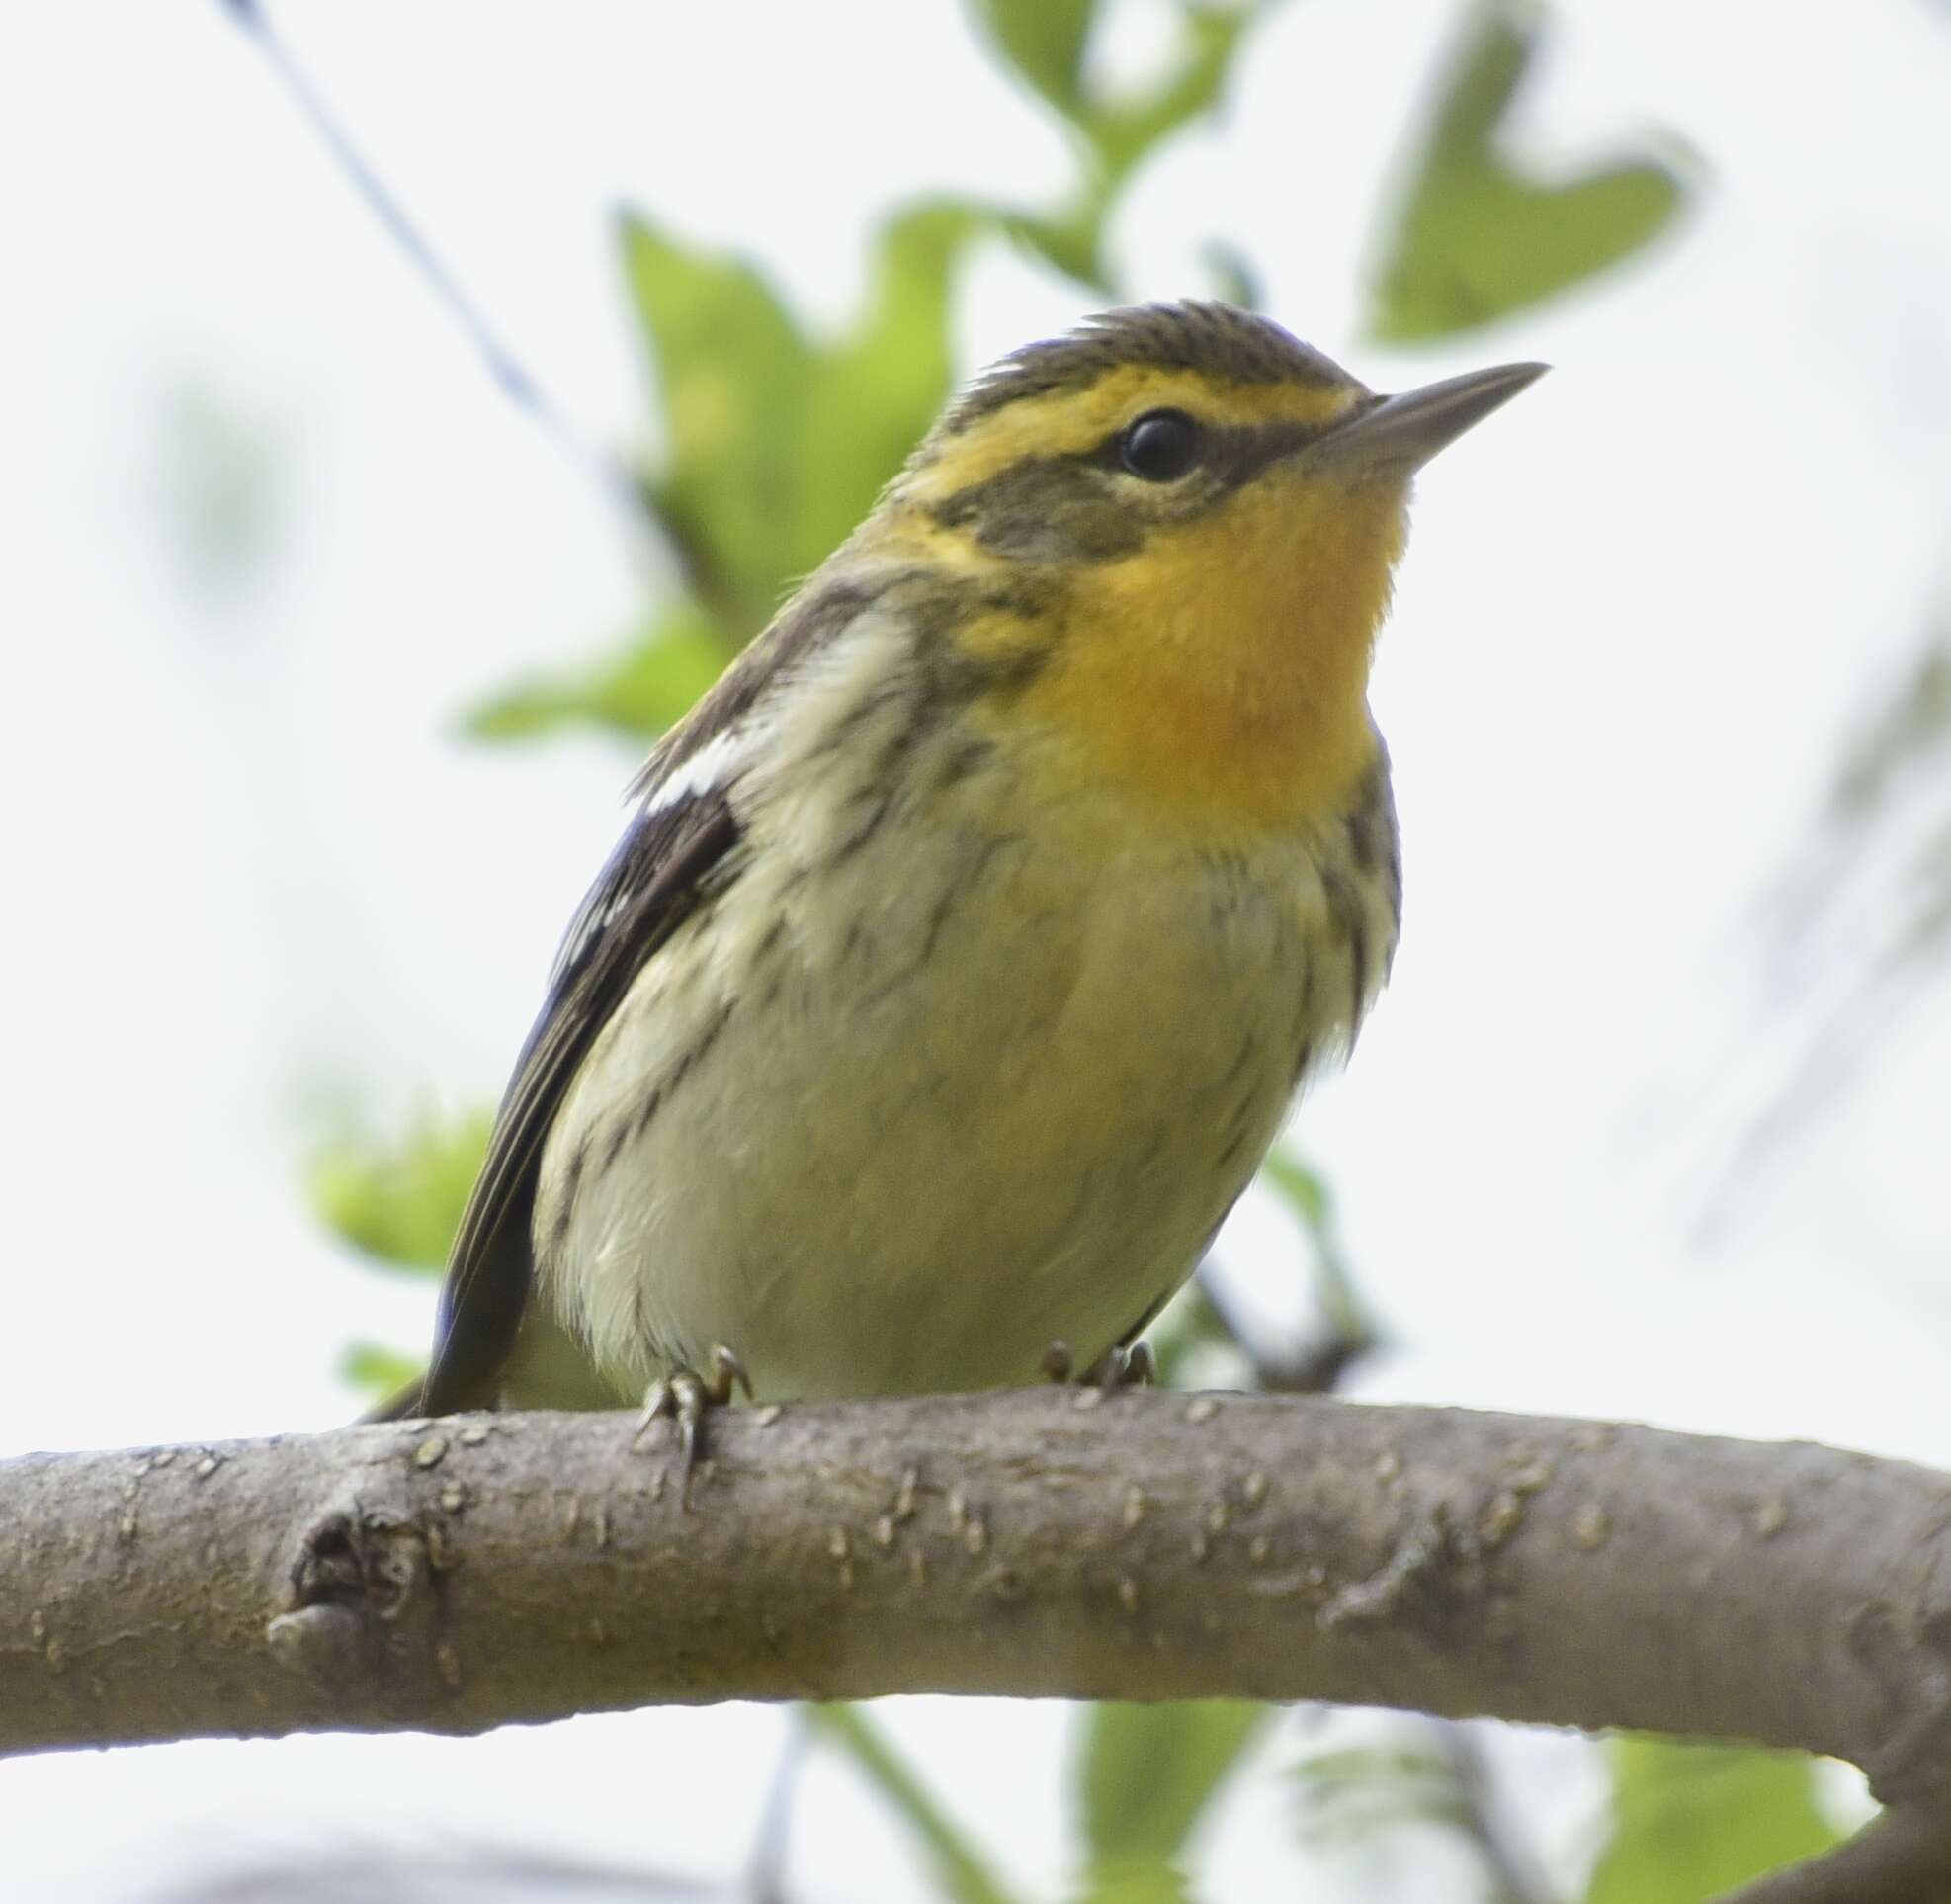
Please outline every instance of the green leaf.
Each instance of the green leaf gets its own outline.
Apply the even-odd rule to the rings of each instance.
[[[1441,83],[1433,124],[1370,284],[1369,334],[1390,343],[1425,340],[1484,325],[1582,281],[1642,248],[1670,223],[1684,200],[1683,182],[1671,165],[1647,156],[1594,163],[1556,183],[1529,178],[1506,161],[1497,144],[1498,132],[1539,44],[1535,11],[1510,0],[1481,0]]]
[[[787,591],[849,535],[937,414],[951,386],[949,311],[954,266],[985,215],[963,203],[929,201],[904,209],[878,233],[864,307],[852,328],[829,347],[808,343],[757,274],[736,261],[699,258],[637,219],[626,221],[625,244],[638,310],[656,353],[669,436],[664,464],[644,481],[650,506],[684,558],[696,597],[662,609],[625,649],[590,666],[523,681],[468,710],[465,729],[478,738],[528,738],[570,723],[594,723],[639,738],[654,738],[684,715],[746,642],[764,626]]]
[[[1314,1271],[1316,1297],[1336,1336],[1357,1353],[1375,1344],[1377,1334],[1359,1299],[1334,1215],[1331,1196],[1324,1179],[1315,1170],[1283,1152],[1275,1151],[1262,1163],[1261,1177],[1288,1205],[1308,1233],[1314,1249]]]
[[[1225,302],[1246,310],[1263,310],[1266,306],[1265,287],[1258,266],[1242,249],[1225,240],[1213,239],[1202,246],[1202,261],[1214,282],[1216,295]]]
[[[1138,1704],[1107,1702],[1090,1707],[1084,1726],[1077,1774],[1084,1832],[1094,1871],[1118,1865],[1151,1865],[1169,1870],[1201,1815],[1271,1713],[1266,1705],[1240,1700],[1202,1700]]]
[[[1075,1895],[1075,1904],[1196,1904],[1186,1873],[1168,1861],[1146,1856],[1095,1860],[1083,1875]]]
[[[1086,168],[1059,210],[1043,212],[997,207],[990,213],[997,226],[1067,276],[1111,298],[1120,295],[1106,255],[1106,229],[1120,194],[1143,160],[1170,135],[1218,107],[1246,31],[1279,0],[1258,0],[1246,5],[1210,5],[1198,0],[1181,0],[1179,43],[1164,73],[1154,82],[1124,98],[1091,98],[1074,66],[1060,95],[1040,84],[1038,88],[1060,108],[1080,139]],[[1030,0],[1020,9],[1026,17],[1064,11],[1041,8]],[[987,0],[979,0],[978,20],[994,10]]]
[[[384,1264],[433,1273],[445,1267],[450,1245],[485,1153],[492,1117],[479,1111],[445,1121],[430,1116],[422,1118],[395,1144],[363,1133],[336,1138],[319,1149],[308,1168],[308,1190],[315,1213],[330,1230]]]
[[[592,723],[640,740],[654,739],[677,722],[712,685],[735,649],[694,605],[680,604],[652,622],[641,636],[615,654],[588,667],[532,678],[470,708],[463,717],[463,730],[472,737],[494,740],[531,739],[569,724]]]
[[[1229,1327],[1205,1291],[1197,1275],[1175,1295],[1145,1331],[1145,1341],[1153,1352],[1158,1386],[1168,1388],[1179,1385],[1188,1362],[1201,1350],[1217,1350],[1227,1354],[1235,1366],[1229,1377],[1236,1386],[1250,1382],[1250,1371]],[[1203,1376],[1206,1385],[1226,1385],[1208,1376]]]
[[[1814,1762],[1800,1755],[1752,1749],[1686,1744],[1649,1736],[1621,1736],[1608,1746],[1614,1777],[1613,1824],[1583,1904],[1694,1904],[1830,1848],[1841,1835],[1821,1815],[1813,1792]]]
[[[1287,1154],[1277,1151],[1269,1154],[1261,1168],[1266,1179],[1310,1232],[1319,1234],[1330,1222],[1329,1194],[1325,1181],[1315,1169]]]
[[[1134,99],[1096,105],[1082,119],[1081,128],[1108,182],[1122,182],[1163,139],[1217,107],[1244,33],[1265,8],[1224,7],[1193,4],[1182,7],[1180,47],[1172,65],[1158,84]]]
[[[1034,89],[1066,116],[1073,116],[1081,101],[1082,64],[1096,0],[970,0],[970,10],[976,24],[1011,67]]]
[[[974,1847],[882,1733],[856,1704],[832,1703],[804,1707],[809,1725],[851,1761],[917,1838],[929,1856],[940,1894],[958,1904],[1011,1904],[1011,1898]]]
[[[954,380],[949,321],[954,271],[971,236],[984,227],[984,215],[960,202],[929,201],[907,207],[883,225],[876,236],[864,307],[848,332],[816,356],[809,380],[797,488],[800,499],[795,540],[803,566],[814,565],[851,533],[940,412]]]
[[[1064,216],[1055,217],[1001,210],[996,216],[1005,235],[1032,250],[1064,275],[1114,300],[1119,295],[1102,253],[1103,228],[1108,215],[1109,196],[1098,193]]]
[[[339,1374],[353,1387],[376,1398],[391,1394],[422,1374],[424,1362],[368,1341],[359,1341],[348,1345],[340,1357]]]
[[[829,347],[808,341],[763,279],[740,261],[695,255],[636,217],[625,225],[626,256],[637,309],[656,356],[668,440],[666,459],[644,483],[650,509],[678,547],[701,612],[732,651],[764,627],[789,587],[813,568],[851,532],[933,420],[950,387],[949,305],[954,264],[985,216],[966,204],[929,200],[905,208],[878,232],[864,308],[852,328]]]
[[[811,564],[792,535],[813,352],[785,306],[757,271],[741,260],[690,250],[638,215],[625,215],[622,232],[628,286],[654,358],[667,445],[662,467],[645,481],[646,499],[686,563],[692,587],[709,614],[746,640],[771,615],[782,575]]]
[[[1474,1817],[1452,1768],[1435,1752],[1417,1744],[1376,1744],[1327,1749],[1307,1754],[1293,1767],[1297,1804],[1297,1826],[1303,1841],[1315,1844],[1362,1842],[1412,1827],[1433,1825],[1468,1832]]]

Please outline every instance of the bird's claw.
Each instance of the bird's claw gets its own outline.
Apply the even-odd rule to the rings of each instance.
[[[1154,1385],[1157,1372],[1155,1358],[1148,1342],[1142,1340],[1126,1345],[1114,1345],[1081,1378],[1086,1384],[1108,1390]]]
[[[735,1388],[752,1400],[752,1386],[742,1363],[730,1349],[720,1343],[711,1350],[709,1377],[682,1365],[655,1381],[647,1391],[632,1445],[636,1448],[658,1420],[670,1419],[677,1437],[682,1508],[688,1512],[702,1425],[708,1408],[728,1406]]]
[[[1129,1345],[1114,1345],[1080,1375],[1076,1372],[1072,1353],[1065,1341],[1054,1341],[1039,1362],[1040,1370],[1054,1384],[1071,1383],[1108,1390],[1150,1385],[1156,1380],[1156,1362],[1148,1343],[1142,1340]]]

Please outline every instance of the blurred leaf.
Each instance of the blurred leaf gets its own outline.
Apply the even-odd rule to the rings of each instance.
[[[737,1883],[712,1882],[646,1867],[639,1863],[607,1864],[489,1840],[478,1845],[366,1846],[349,1832],[325,1854],[295,1831],[263,1847],[222,1839],[196,1858],[181,1860],[188,1871],[145,1884],[139,1894],[153,1904],[756,1904],[752,1893]]]
[[[1532,11],[1504,0],[1479,4],[1443,80],[1431,130],[1370,289],[1369,332],[1383,342],[1425,340],[1484,324],[1577,283],[1640,249],[1670,222],[1684,199],[1682,182],[1671,166],[1648,157],[1597,163],[1557,184],[1530,180],[1505,161],[1496,142],[1499,129],[1536,51],[1540,34]]]
[[[702,613],[689,604],[681,604],[654,621],[643,636],[617,654],[590,667],[529,680],[469,709],[463,717],[464,731],[478,739],[530,739],[568,723],[594,723],[639,739],[654,739],[677,722],[713,684],[733,650]]]
[[[1094,1861],[1082,1877],[1075,1892],[1075,1904],[1197,1904],[1186,1874],[1170,1861],[1149,1856],[1111,1857]]]
[[[1440,1719],[1407,1719],[1400,1716],[1389,1725],[1398,1742],[1317,1751],[1295,1765],[1296,1823],[1303,1840],[1316,1844],[1370,1845],[1377,1851],[1390,1851],[1387,1841],[1401,1834],[1435,1829],[1449,1834],[1471,1850],[1481,1869],[1481,1881],[1467,1892],[1484,1904],[1544,1904],[1557,1894],[1543,1877],[1528,1847],[1502,1830],[1495,1817],[1483,1757],[1465,1727]],[[1405,1726],[1417,1736],[1403,1738]]]
[[[1819,1855],[1841,1837],[1820,1812],[1813,1791],[1814,1761],[1795,1754],[1685,1744],[1649,1736],[1621,1736],[1608,1745],[1614,1778],[1613,1824],[1583,1904],[1696,1904],[1780,1867]]]
[[[1410,1746],[1374,1745],[1321,1751],[1305,1756],[1294,1768],[1298,1801],[1297,1822],[1304,1840],[1316,1843],[1355,1840],[1411,1825],[1437,1824],[1468,1833],[1474,1828],[1475,1817],[1447,1762],[1433,1751]]]
[[[151,489],[158,516],[187,583],[214,594],[244,589],[262,575],[286,539],[291,519],[290,453],[272,424],[247,412],[232,391],[217,385],[185,381],[164,390],[155,420]]]
[[[440,1272],[485,1152],[492,1117],[481,1111],[446,1121],[424,1117],[395,1145],[363,1134],[338,1138],[323,1146],[310,1162],[309,1191],[314,1209],[329,1229],[382,1262],[420,1271]]]
[[[1832,823],[1853,823],[1875,815],[1888,800],[1899,778],[1920,767],[1938,767],[1951,749],[1951,604],[1939,612],[1945,626],[1931,630],[1933,638],[1895,690],[1847,741],[1829,796]]]
[[[757,271],[740,260],[690,250],[638,215],[626,214],[622,227],[627,283],[653,354],[668,444],[663,466],[646,483],[646,499],[685,562],[690,581],[708,612],[745,637],[762,625],[774,605],[781,576],[806,563],[795,532],[796,482],[813,353],[789,312]]]
[[[1223,6],[1181,0],[1179,43],[1164,73],[1149,86],[1122,99],[1091,98],[1074,61],[1060,91],[1038,83],[1038,90],[1060,110],[1081,141],[1089,166],[1061,211],[1040,212],[998,208],[993,216],[1006,233],[1034,250],[1062,273],[1112,298],[1120,295],[1104,250],[1106,229],[1121,191],[1142,162],[1169,136],[1219,105],[1245,32],[1278,0],[1253,0],[1253,4]],[[990,0],[978,0],[978,18],[991,11]],[[1043,12],[1025,1],[1023,13]]]
[[[1324,1179],[1310,1167],[1277,1150],[1268,1156],[1261,1167],[1266,1179],[1312,1234],[1319,1234],[1329,1224],[1329,1196]]]
[[[1355,1354],[1374,1345],[1378,1336],[1357,1295],[1325,1181],[1316,1171],[1278,1149],[1265,1159],[1260,1175],[1298,1217],[1313,1244],[1316,1296],[1337,1338]]]
[[[801,501],[800,562],[809,569],[850,534],[934,421],[955,379],[950,343],[950,303],[954,267],[968,240],[985,221],[975,208],[951,202],[927,202],[905,208],[877,233],[865,305],[854,327],[818,356],[808,389],[806,421],[798,479]]]
[[[1108,198],[1093,197],[1078,209],[1060,217],[1010,211],[998,212],[998,222],[1007,235],[1032,249],[1061,273],[1114,301],[1119,294],[1101,254],[1102,228],[1108,213]]]
[[[842,1702],[804,1707],[810,1727],[849,1759],[921,1842],[929,1855],[940,1893],[958,1904],[1011,1904],[1011,1893],[1003,1889],[981,1857],[860,1707]]]
[[[865,307],[853,328],[828,348],[809,342],[759,274],[741,262],[693,254],[637,216],[625,220],[629,279],[657,363],[668,443],[663,465],[645,483],[650,506],[679,548],[700,605],[728,650],[741,646],[769,620],[784,593],[850,533],[933,420],[950,387],[949,299],[953,265],[981,216],[967,206],[931,201],[903,209],[878,233]]]
[[[1094,106],[1079,123],[1108,180],[1121,183],[1153,148],[1192,120],[1214,109],[1222,94],[1243,34],[1265,8],[1188,4],[1181,8],[1181,43],[1178,54],[1165,76],[1151,89],[1136,98]]]
[[[348,1384],[377,1398],[390,1394],[423,1374],[424,1362],[367,1341],[358,1341],[348,1345],[340,1358],[339,1373]]]
[[[850,534],[939,411],[953,382],[948,315],[954,265],[986,215],[964,204],[930,201],[905,207],[878,232],[863,308],[853,326],[829,346],[810,343],[757,273],[741,262],[692,253],[639,217],[625,218],[624,245],[636,309],[655,356],[667,426],[663,464],[643,480],[646,501],[684,560],[693,597],[654,612],[637,641],[596,664],[518,683],[467,712],[465,730],[479,738],[526,739],[570,723],[593,723],[640,739],[655,738],[685,714],[742,646],[768,622],[784,595]]]
[[[1179,1384],[1186,1363],[1200,1350],[1218,1350],[1228,1354],[1237,1370],[1230,1379],[1241,1385],[1250,1380],[1250,1371],[1231,1329],[1213,1302],[1201,1278],[1195,1277],[1174,1296],[1146,1330],[1144,1338],[1152,1350],[1158,1386],[1168,1388]]]
[[[1325,1183],[1315,1171],[1283,1152],[1274,1152],[1263,1163],[1260,1179],[1289,1206],[1307,1234],[1313,1292],[1326,1325],[1301,1345],[1275,1345],[1243,1326],[1202,1274],[1177,1295],[1146,1331],[1160,1385],[1248,1386],[1278,1393],[1324,1393],[1333,1389],[1349,1365],[1376,1346],[1379,1335],[1356,1293]],[[1224,1358],[1216,1368],[1210,1352],[1217,1350]]]
[[[1168,1870],[1209,1802],[1270,1714],[1269,1706],[1242,1700],[1200,1700],[1138,1704],[1106,1701],[1090,1708],[1085,1719],[1077,1774],[1083,1828],[1093,1869],[1150,1864]]]
[[[1202,247],[1202,259],[1214,282],[1216,297],[1242,309],[1263,311],[1266,303],[1263,283],[1258,268],[1242,249],[1227,241],[1215,238]]]
[[[1759,897],[1757,949],[1764,955],[1753,1015],[1727,1024],[1722,1057],[1700,1055],[1700,1079],[1715,1078],[1716,1122],[1738,1126],[1736,1135],[1714,1134],[1725,1153],[1715,1164],[1699,1221],[1708,1233],[1727,1223],[1739,1199],[1752,1196],[1765,1167],[1818,1123],[1843,1115],[1868,1074],[1892,1053],[1915,1009],[1942,992],[1951,964],[1951,588],[1941,584],[1939,596],[1925,607],[1920,641],[1900,667],[1884,662],[1863,704],[1848,719],[1815,813],[1794,832],[1787,858]],[[1728,1056],[1766,1047],[1781,1055],[1764,1069],[1727,1062]]]
[[[1013,69],[1033,88],[1067,116],[1079,105],[1083,56],[1096,0],[970,0],[970,10],[978,26]]]

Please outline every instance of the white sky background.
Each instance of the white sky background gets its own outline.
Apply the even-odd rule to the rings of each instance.
[[[1260,264],[1276,313],[1384,389],[1520,355],[1557,371],[1430,471],[1375,695],[1398,764],[1409,902],[1397,979],[1350,1075],[1310,1100],[1296,1137],[1332,1174],[1362,1281],[1397,1342],[1356,1381],[1362,1396],[1624,1415],[1730,1432],[1811,1435],[1951,1464],[1945,1166],[1951,1012],[1939,996],[1908,1015],[1855,1090],[1759,1167],[1710,1234],[1703,1199],[1777,1071],[1795,1007],[1770,1011],[1758,897],[1802,836],[1848,719],[1912,648],[1945,573],[1951,420],[1951,17],[1919,0],[1582,0],[1569,5],[1523,114],[1528,152],[1567,158],[1660,123],[1705,154],[1711,177],[1680,236],[1594,290],[1439,352],[1386,353],[1359,340],[1358,270],[1397,137],[1455,17],[1446,0],[1308,0],[1253,40],[1225,134],[1182,142],[1140,181],[1117,234],[1142,295],[1205,290],[1197,243],[1222,233]],[[10,1025],[0,1452],[324,1428],[350,1410],[332,1365],[353,1335],[423,1340],[433,1289],[371,1273],[317,1231],[297,1194],[302,1157],[336,1114],[491,1097],[527,1025],[556,933],[617,829],[627,758],[596,737],[493,750],[454,742],[456,710],[519,672],[595,653],[644,601],[639,565],[585,475],[506,401],[214,3],[0,9],[0,593],[6,658],[0,833],[15,924],[0,946]],[[273,16],[335,110],[559,405],[596,441],[640,445],[647,401],[610,245],[609,210],[632,199],[693,237],[748,248],[817,316],[846,310],[868,216],[927,185],[1041,199],[1065,176],[1056,131],[983,61],[947,3],[375,7],[288,3]],[[23,1899],[130,1898],[242,1851],[483,1838],[725,1876],[741,1859],[782,1721],[736,1709],[598,1720],[479,1741],[317,1740],[49,1758],[0,1769],[0,1885]],[[1060,1712],[919,1701],[887,1713],[987,1847],[1048,1893],[1063,1874]],[[844,1774],[814,1769],[794,1845],[799,1897],[894,1900],[915,1884],[893,1830]],[[993,248],[968,276],[960,329],[970,367],[1078,314],[1071,288]],[[199,565],[196,488],[237,444],[266,456],[243,566]],[[1212,1852],[1216,1896],[1287,1895],[1261,1861],[1287,1834],[1273,1777],[1246,1789]],[[1557,1796],[1552,1853],[1575,1861],[1591,1789],[1569,1745],[1527,1742],[1528,1778]],[[1249,1209],[1232,1246],[1273,1293],[1292,1272],[1281,1223]],[[1140,60],[1165,11],[1138,1],[1120,54]],[[1377,1873],[1342,1864],[1315,1896],[1373,1896]]]

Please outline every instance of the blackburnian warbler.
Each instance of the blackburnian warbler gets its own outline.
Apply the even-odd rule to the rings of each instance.
[[[647,762],[628,831],[570,926],[455,1246],[430,1372],[393,1413],[674,1400],[686,1434],[735,1371],[759,1397],[844,1397],[1032,1382],[1057,1342],[1114,1361],[1181,1283],[1257,1168],[1310,1069],[1351,1043],[1391,965],[1400,875],[1387,760],[1366,697],[1415,468],[1541,374],[1514,364],[1384,398],[1268,320],[1215,303],[1118,309],[1005,359],[956,400],[854,533]]]

